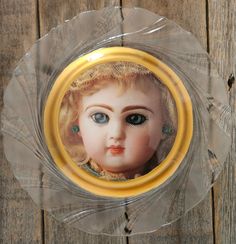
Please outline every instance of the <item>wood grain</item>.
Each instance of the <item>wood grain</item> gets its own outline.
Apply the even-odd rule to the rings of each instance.
[[[212,209],[212,204],[211,191],[202,202],[177,222],[171,225],[165,227],[151,234],[130,237],[128,242],[133,244],[146,242],[151,243],[213,243]],[[207,42],[206,5],[205,1],[183,0],[172,1],[170,0],[153,1],[123,0],[122,3],[123,7],[132,7],[136,6],[145,8],[160,15],[162,15],[176,22],[185,29],[193,33],[198,39],[205,50],[207,50]]]
[[[149,234],[137,235],[129,237],[129,244],[144,244],[142,243],[154,244],[158,243],[163,244],[180,244],[184,243],[189,244],[193,243],[196,244],[207,244],[213,243],[213,231],[211,214],[209,211],[211,200],[209,194],[199,205],[195,207],[179,220],[172,224],[165,226],[154,232]]]
[[[41,211],[32,201],[24,190],[20,186],[13,176],[9,164],[3,156],[2,139],[1,141],[0,186],[0,243],[42,243],[42,216]],[[17,63],[24,54],[31,46],[38,37],[37,25],[36,24],[36,1],[28,0],[21,0],[20,3],[16,0],[2,0],[0,3],[0,38],[1,42],[0,51],[0,70],[1,92],[1,108],[2,106],[2,101],[3,89],[8,83],[11,77],[11,74]]]
[[[96,10],[104,7],[113,6],[120,6],[120,1],[118,0],[99,0],[95,1],[91,0],[66,0],[68,1],[60,0],[49,0],[51,1],[43,0],[39,0],[39,5],[40,27],[40,32],[41,36],[46,34],[51,28],[55,27],[60,24],[61,24],[66,20],[70,19],[82,12],[85,11],[92,10]]]
[[[207,49],[207,42],[206,21],[206,7],[205,0],[196,1],[192,0],[174,0],[176,1],[168,0],[151,0],[147,1],[139,0],[122,0],[122,7],[141,7],[149,10],[176,22],[178,24],[183,28],[189,31],[195,35],[205,49]]]
[[[101,8],[105,6],[114,5],[118,6],[122,2],[123,7],[143,7],[175,21],[187,30],[192,32],[197,38],[205,49],[209,51],[221,75],[226,80],[231,73],[236,74],[236,0],[198,0],[149,0],[145,1],[137,0],[96,0],[49,0],[0,0],[0,70],[1,92],[1,109],[3,89],[9,81],[13,70],[20,58],[31,46],[36,39],[45,34],[52,28],[83,11]],[[236,244],[236,190],[235,181],[236,169],[235,165],[236,157],[235,119],[232,131],[232,143],[231,152],[226,163],[225,168],[214,187],[213,196],[210,192],[201,203],[190,211],[180,220],[153,233],[128,237],[111,237],[87,234],[59,223],[46,213],[42,213],[15,179],[7,162],[3,155],[2,141],[0,145],[1,154],[0,173],[0,243],[110,243],[129,243],[136,244],[147,243],[151,244],[158,243],[199,243]],[[236,84],[229,93],[229,99],[235,117],[236,101]]]
[[[119,1],[115,0],[111,1],[106,1],[102,0],[96,1],[89,1],[81,0],[83,1],[70,0],[66,1],[62,0],[53,0],[49,1],[45,0],[40,0],[39,3],[40,29],[41,36],[45,34],[52,28],[62,23],[67,19],[70,19],[75,16],[81,12],[91,10],[98,9],[109,6],[119,6]],[[120,243],[126,243],[126,237],[110,237],[99,235],[91,235],[78,230],[59,223],[46,213],[45,214],[45,243],[82,243],[80,244],[89,243],[113,243],[111,244]]]
[[[236,160],[236,139],[235,135],[236,131],[235,115],[236,107],[236,87],[234,85],[229,93],[229,99],[234,117],[232,132],[232,141],[231,150],[225,165],[224,171],[221,174],[214,187],[214,213],[215,219],[214,223],[215,231],[215,243],[220,244],[236,243],[236,183],[236,168],[235,164]],[[228,1],[221,0],[217,1],[209,0],[209,4],[208,8],[209,12],[209,52],[221,75],[226,82],[231,73],[236,74],[236,0]]]

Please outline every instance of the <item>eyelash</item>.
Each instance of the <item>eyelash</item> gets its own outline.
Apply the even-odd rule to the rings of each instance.
[[[130,114],[125,117],[125,122],[129,124],[130,125],[134,126],[138,126],[144,124],[148,119],[147,117],[143,115],[138,113],[133,113],[135,114]],[[104,124],[108,123],[110,119],[108,115],[102,112],[98,112],[94,113],[90,116],[95,123],[100,124]]]

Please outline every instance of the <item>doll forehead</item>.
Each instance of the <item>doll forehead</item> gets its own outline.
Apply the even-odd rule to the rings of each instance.
[[[153,111],[159,110],[160,112],[161,102],[160,93],[158,93],[152,89],[150,89],[146,92],[141,91],[135,88],[130,88],[126,90],[121,93],[117,91],[117,84],[113,83],[100,90],[92,95],[82,97],[81,103],[82,107],[81,107],[85,112],[88,108],[97,107],[109,107],[111,111],[114,108],[120,109],[122,111],[130,107],[138,109],[145,108],[146,110]]]
[[[148,76],[146,80],[145,78],[141,77],[135,78],[133,77],[129,78],[129,80],[127,76],[125,80],[121,79],[116,79],[112,78],[108,79],[103,79],[92,84],[91,85],[87,84],[85,88],[77,91],[78,96],[75,96],[77,101],[77,108],[81,112],[88,106],[91,104],[112,104],[116,107],[123,107],[137,104],[150,107],[155,107],[160,110],[162,102],[162,90],[158,81],[150,81]]]
[[[97,90],[94,94],[98,94],[99,93],[105,95],[105,94],[112,97],[112,96],[121,97],[127,94],[128,94],[132,97],[133,96],[140,96],[142,93],[142,97],[158,96],[159,97],[161,92],[159,87],[153,85],[148,82],[139,83],[134,81],[132,81],[127,85],[126,85],[121,81],[122,82],[117,82],[111,81],[113,82],[107,82],[104,86]]]

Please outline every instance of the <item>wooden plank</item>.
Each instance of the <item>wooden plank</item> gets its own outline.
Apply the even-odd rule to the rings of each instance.
[[[209,48],[210,54],[224,80],[226,81],[231,73],[236,74],[236,0],[227,1],[221,0],[217,1],[209,0],[209,6],[208,4],[209,14]],[[232,139],[231,150],[225,165],[225,167],[214,187],[214,202],[215,236],[215,243],[220,244],[236,243],[236,183],[235,177],[236,173],[236,168],[235,164],[236,160],[236,139],[235,135],[236,129],[235,118],[234,118],[232,132]],[[229,93],[230,97],[229,101],[231,105],[232,111],[235,117],[236,107],[236,88],[235,84]]]
[[[188,244],[190,243],[203,244],[213,243],[212,223],[211,214],[209,210],[210,201],[211,199],[209,195],[198,205],[191,210],[184,216],[181,219],[174,223],[163,227],[152,233],[140,235],[137,235],[129,237],[129,244],[144,244],[142,243],[154,244],[158,243],[163,244],[173,244],[180,243],[180,244],[184,243]]]
[[[189,31],[195,35],[205,49],[207,49],[207,44],[206,21],[206,8],[204,0],[197,1],[189,0],[178,0],[174,1],[170,0],[157,0],[159,1],[151,0],[147,1],[137,0],[122,0],[122,7],[141,7],[153,12],[159,15],[164,16],[171,20],[175,21],[178,24],[183,28]]]
[[[117,0],[108,1],[100,0],[99,1],[85,0],[78,1],[74,0],[70,0],[66,1],[62,0],[49,0],[51,1],[44,0],[39,1],[40,12],[40,30],[41,36],[47,33],[51,28],[56,26],[64,22],[65,20],[70,19],[81,12],[89,10],[99,9],[103,7],[110,6],[119,6],[119,1]],[[45,243],[92,243],[113,243],[111,244],[120,243],[126,243],[126,237],[111,237],[99,235],[91,235],[78,230],[60,223],[52,218],[49,214],[45,213]]]
[[[203,201],[197,206],[188,212],[185,216],[175,223],[162,228],[151,234],[134,236],[129,238],[129,243],[169,243],[213,243],[212,210],[212,202],[211,193],[209,193]],[[205,1],[183,0],[172,1],[168,0],[152,1],[122,0],[122,7],[132,7],[136,6],[145,8],[160,15],[162,15],[176,22],[181,26],[195,35],[203,47],[207,50],[207,43],[206,20],[207,15],[206,12],[206,5]]]
[[[39,0],[40,14],[40,30],[41,36],[46,34],[52,28],[57,26],[57,25],[61,24],[66,20],[70,19],[82,12],[91,10],[95,10],[110,6],[119,6],[121,1],[117,0],[99,0],[95,1],[91,0],[78,0],[80,1],[73,0],[69,0],[65,1],[61,0],[53,0],[49,1],[43,0]]]
[[[2,139],[0,149],[1,152],[0,177],[0,243],[42,243],[42,215],[41,211],[32,201],[24,190],[22,190],[19,184],[13,176],[9,164],[4,157],[3,152]],[[36,1],[28,0],[21,0],[20,2],[16,0],[2,0],[0,3],[0,38],[1,42],[0,51],[0,70],[1,92],[1,109],[2,107],[2,101],[3,89],[8,83],[11,77],[11,74],[17,63],[24,54],[31,46],[37,38],[38,34],[36,18],[37,14]]]

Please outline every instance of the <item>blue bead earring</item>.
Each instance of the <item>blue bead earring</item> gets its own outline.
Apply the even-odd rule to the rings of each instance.
[[[171,128],[173,127],[167,124],[165,124],[162,129],[162,133],[168,135],[169,136],[173,134],[174,132],[174,128]]]
[[[79,132],[80,130],[78,125],[73,125],[71,129],[72,133],[74,133],[74,134]]]

